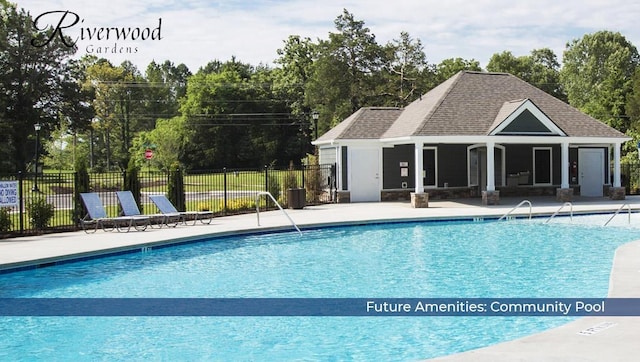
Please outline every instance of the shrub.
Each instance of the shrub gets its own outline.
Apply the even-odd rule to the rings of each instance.
[[[183,174],[180,168],[178,163],[174,163],[171,167],[169,174],[168,187],[167,197],[174,205],[178,211],[186,211],[186,206],[185,191],[183,178]]]
[[[10,217],[9,208],[0,208],[0,232],[6,232],[10,231],[12,224],[11,218]]]
[[[37,230],[42,230],[48,227],[50,222],[54,215],[54,206],[47,202],[45,197],[37,197],[33,199],[26,205],[27,211],[29,213],[31,222],[33,227]]]
[[[77,224],[85,216],[86,212],[83,204],[80,197],[80,193],[85,193],[90,191],[90,177],[88,173],[87,166],[86,158],[82,157],[78,157],[74,166],[75,169],[74,180],[75,185],[74,190],[74,207],[72,211],[72,220]]]
[[[142,212],[143,206],[140,199],[141,193],[141,184],[139,178],[138,172],[138,168],[135,162],[135,158],[131,158],[129,162],[127,170],[125,174],[124,181],[125,187],[124,185],[125,190],[129,190],[133,195],[137,205],[140,211]]]

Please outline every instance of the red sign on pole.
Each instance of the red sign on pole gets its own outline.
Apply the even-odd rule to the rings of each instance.
[[[145,159],[149,160],[152,159],[153,155],[153,150],[149,149],[146,149],[145,152]]]

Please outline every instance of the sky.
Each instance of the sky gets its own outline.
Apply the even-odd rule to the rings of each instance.
[[[516,56],[528,55],[533,49],[551,48],[560,62],[567,43],[588,34],[603,30],[619,32],[636,46],[640,46],[640,28],[636,25],[640,17],[640,2],[625,0],[473,0],[320,0],[162,0],[145,2],[141,0],[21,0],[17,6],[29,11],[39,27],[60,25],[61,32],[73,38],[78,48],[76,56],[91,54],[110,60],[115,66],[128,59],[143,72],[151,61],[159,63],[169,60],[175,64],[184,63],[193,73],[213,60],[228,61],[233,56],[243,63],[274,65],[278,50],[291,34],[316,40],[328,38],[329,32],[336,32],[334,20],[346,9],[369,28],[380,45],[399,38],[402,31],[421,41],[429,63],[436,64],[447,58],[476,59],[484,69],[492,55],[508,50]],[[126,40],[116,38],[115,30],[95,32],[102,28],[114,28],[133,31]],[[130,39],[131,35],[138,35],[136,40]]]

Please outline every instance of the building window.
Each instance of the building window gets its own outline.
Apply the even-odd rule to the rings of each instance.
[[[551,185],[553,177],[552,172],[552,147],[533,147],[533,161],[534,165],[533,176],[534,185]]]

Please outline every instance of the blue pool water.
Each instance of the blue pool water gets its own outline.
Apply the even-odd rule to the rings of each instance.
[[[554,221],[552,225],[543,225],[541,221],[400,223],[307,230],[301,238],[296,233],[238,236],[120,256],[104,258],[0,275],[0,297],[85,297],[90,298],[141,297],[219,298],[223,297],[368,298],[476,298],[540,297],[557,298],[594,298],[607,296],[609,275],[615,249],[625,242],[640,239],[640,230],[626,227],[595,227]],[[416,360],[459,352],[517,338],[566,323],[571,318],[543,317],[186,317],[4,317],[0,319],[0,360],[313,360]]]

